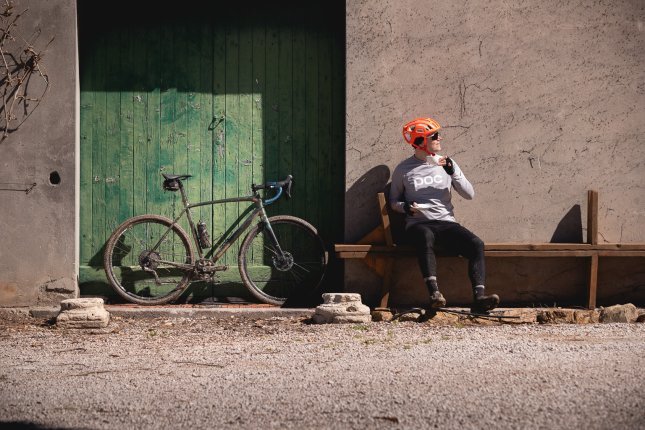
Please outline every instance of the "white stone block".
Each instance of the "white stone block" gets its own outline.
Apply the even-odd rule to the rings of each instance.
[[[324,303],[316,308],[313,318],[313,321],[320,324],[325,323],[366,323],[371,321],[371,317],[370,308],[362,303],[360,294],[346,293],[327,293],[323,295]]]
[[[61,301],[61,310],[56,319],[57,325],[69,328],[103,328],[107,326],[109,322],[110,315],[104,308],[104,301],[100,298],[80,298],[76,299],[69,299]]]

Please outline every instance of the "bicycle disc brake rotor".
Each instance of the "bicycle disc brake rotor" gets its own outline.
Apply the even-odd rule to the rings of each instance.
[[[141,252],[139,259],[139,264],[144,270],[147,269],[155,270],[160,262],[160,256],[157,252],[145,250]]]
[[[283,256],[277,255],[273,256],[272,259],[273,264],[276,269],[284,272],[289,270],[293,267],[294,263],[294,259],[292,255],[288,252],[283,252]]]

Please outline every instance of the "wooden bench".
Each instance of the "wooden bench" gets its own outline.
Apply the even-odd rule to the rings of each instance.
[[[596,297],[598,282],[599,257],[645,257],[645,243],[624,244],[618,243],[610,243],[598,244],[598,191],[588,190],[587,228],[587,243],[485,243],[485,257],[579,257],[588,259],[588,274],[586,306],[591,309],[596,308]],[[378,193],[378,203],[380,210],[381,224],[355,244],[335,244],[336,257],[343,259],[361,259],[383,279],[382,284],[380,308],[388,308],[390,289],[393,283],[392,274],[394,259],[398,256],[414,256],[414,248],[407,246],[397,246],[394,241],[387,202],[384,193]]]

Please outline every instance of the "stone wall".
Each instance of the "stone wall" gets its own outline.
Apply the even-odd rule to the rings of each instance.
[[[457,219],[488,242],[573,242],[585,240],[586,193],[589,188],[599,190],[599,242],[645,242],[645,146],[645,49],[645,4],[637,0],[587,2],[550,0],[510,2],[477,0],[465,2],[408,0],[347,1],[347,124],[345,241],[356,241],[379,223],[375,194],[386,187],[392,169],[412,151],[401,139],[401,125],[417,116],[432,116],[444,126],[444,153],[455,158],[477,190],[473,202],[454,197]],[[489,283],[510,301],[540,303],[577,300],[586,283],[585,261],[520,260],[490,260]],[[626,294],[636,302],[645,302],[645,278],[639,258],[617,261],[600,261],[599,301]],[[440,281],[450,301],[469,300],[464,261],[440,260]],[[346,289],[374,299],[378,294],[378,279],[358,261],[346,262]],[[426,300],[415,261],[411,259],[399,261],[398,291],[404,301]]]
[[[72,0],[16,0],[12,11],[15,16],[21,13],[13,32],[32,44],[34,52],[45,53],[38,62],[49,81],[48,93],[41,95],[46,86],[39,73],[34,73],[27,89],[27,97],[38,99],[27,103],[28,117],[0,143],[0,305],[26,305],[54,303],[77,294],[75,259],[75,232],[76,80],[76,2]],[[4,47],[17,58],[24,54],[17,48],[21,40],[17,37],[17,44],[8,44]],[[22,106],[13,110],[19,121],[12,122],[13,127],[26,116]]]

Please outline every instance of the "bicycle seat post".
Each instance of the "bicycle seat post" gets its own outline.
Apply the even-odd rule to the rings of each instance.
[[[188,198],[184,189],[182,181],[179,179],[177,179],[178,185],[179,183],[179,188],[182,198],[182,202],[185,209],[189,206]]]

